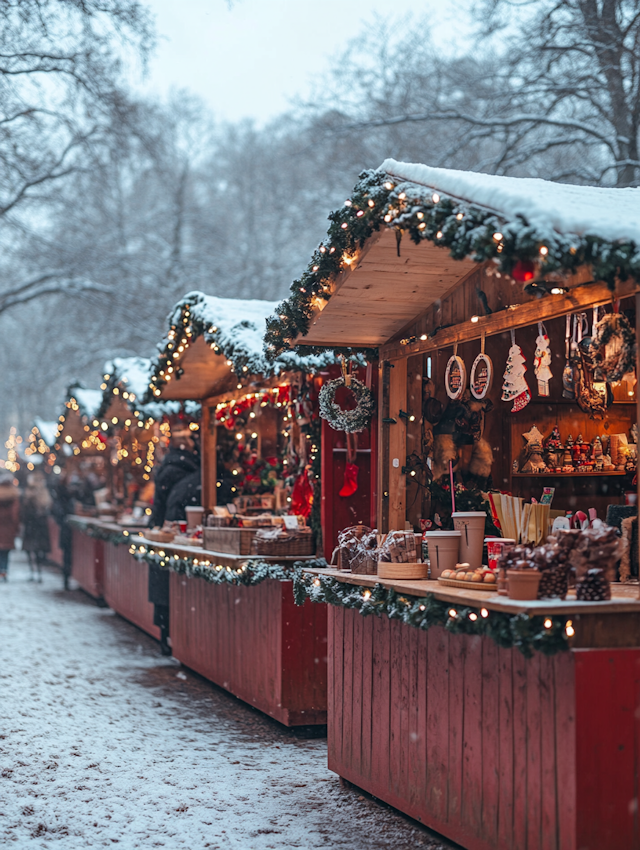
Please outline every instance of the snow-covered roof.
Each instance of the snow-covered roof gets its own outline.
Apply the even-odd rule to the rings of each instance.
[[[266,328],[266,318],[272,314],[277,307],[277,302],[252,299],[233,299],[207,295],[198,291],[192,291],[183,297],[174,307],[168,317],[170,330],[158,347],[160,354],[152,363],[151,381],[160,386],[163,382],[160,374],[171,355],[171,351],[181,332],[189,331],[191,345],[200,335],[221,358],[231,361],[234,372],[251,376],[270,377],[284,372],[297,370],[313,372],[336,361],[330,352],[304,357],[292,351],[273,361],[267,358],[264,348],[263,339]]]
[[[151,358],[135,357],[114,358],[106,362],[104,374],[109,376],[107,380],[107,387],[103,394],[103,401],[98,415],[103,415],[108,408],[114,387],[118,387],[121,391],[128,390],[129,397],[125,401],[132,412],[139,412],[144,419],[149,418],[159,422],[165,415],[178,414],[182,409],[189,417],[196,417],[200,415],[201,408],[200,403],[189,401],[182,404],[178,401],[151,401],[144,404],[143,399],[148,388],[153,366]]]
[[[50,421],[44,420],[39,417],[34,417],[34,425],[38,430],[42,438],[48,447],[51,447],[55,444],[58,426],[58,421]]]
[[[103,394],[101,390],[88,389],[78,385],[71,385],[69,392],[70,396],[76,399],[79,409],[80,416],[87,416],[89,419],[95,417],[101,405]]]
[[[135,396],[133,400],[142,399],[148,386],[152,363],[150,359],[136,356],[124,358],[114,358],[106,363],[104,372],[110,376],[109,382],[125,388]]]
[[[519,178],[432,167],[422,164],[399,162],[390,158],[382,163],[379,170],[399,180],[411,182],[449,196],[497,212],[510,221],[522,217],[542,234],[551,229],[565,235],[593,236],[612,241],[631,240],[640,245],[640,188],[606,188],[558,183],[536,178]]]
[[[594,281],[605,282],[613,294],[619,281],[640,280],[640,188],[602,188],[554,183],[536,178],[515,178],[445,169],[387,159],[379,168],[363,172],[344,206],[330,213],[328,235],[314,252],[306,270],[291,284],[291,293],[267,320],[266,347],[273,357],[297,344],[300,351],[325,349],[341,315],[343,323],[339,345],[372,346],[390,338],[414,317],[411,301],[406,299],[403,320],[397,328],[380,311],[382,303],[394,304],[394,271],[376,277],[378,288],[375,298],[366,283],[364,246],[376,232],[391,230],[398,241],[398,258],[402,238],[416,245],[428,244],[417,264],[441,266],[445,250],[459,265],[449,268],[449,290],[469,271],[469,265],[494,261],[497,270],[509,276],[523,273],[522,264],[536,277],[528,286],[538,285],[537,296],[547,291],[548,275],[570,275],[589,269]],[[360,324],[370,308],[381,326],[370,333],[350,334],[348,317],[337,303],[350,298]],[[349,268],[349,287],[336,286],[339,276]],[[382,254],[393,240],[377,237]],[[369,245],[372,259],[377,242]]]

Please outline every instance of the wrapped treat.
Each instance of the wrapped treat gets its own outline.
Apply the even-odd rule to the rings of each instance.
[[[344,529],[338,533],[338,546],[334,552],[334,556],[331,561],[337,558],[339,569],[348,570],[352,569],[351,563],[355,559],[360,547],[360,542],[364,536],[370,535],[372,531],[369,527],[362,525],[358,525]]]
[[[545,543],[535,549],[533,553],[533,561],[542,575],[538,591],[538,599],[555,598],[565,599],[568,589],[569,577],[572,567],[569,558],[581,532],[577,530],[572,531],[561,531],[549,537]]]
[[[379,560],[383,561],[399,563],[416,563],[418,560],[415,537],[413,531],[392,531],[386,537],[381,547]]]
[[[351,569],[353,573],[371,575],[376,574],[377,570],[378,555],[377,538],[377,531],[373,530],[364,533],[361,537],[351,560]]]
[[[569,558],[576,575],[576,598],[581,601],[602,601],[610,598],[610,583],[615,565],[621,557],[622,542],[615,528],[607,525],[601,521],[595,520],[592,527],[581,531],[571,552]]]

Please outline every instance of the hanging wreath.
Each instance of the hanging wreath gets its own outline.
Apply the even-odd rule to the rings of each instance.
[[[350,433],[355,433],[364,430],[369,424],[375,408],[375,400],[371,391],[360,381],[353,377],[349,378],[341,377],[324,383],[319,393],[319,402],[320,416],[327,421],[333,429]],[[343,386],[347,386],[354,394],[356,401],[356,407],[351,410],[343,410],[335,401],[336,391]]]
[[[602,373],[607,383],[612,383],[622,380],[624,375],[635,370],[636,362],[636,342],[635,333],[625,316],[619,313],[606,314],[598,324],[590,345],[590,354],[598,371]]]

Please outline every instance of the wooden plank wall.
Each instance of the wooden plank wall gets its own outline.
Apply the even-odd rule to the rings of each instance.
[[[48,556],[49,561],[58,567],[62,568],[64,560],[64,556],[59,544],[60,532],[60,528],[58,524],[51,515],[47,518],[50,541],[50,550]]]
[[[138,562],[130,555],[127,546],[105,542],[104,566],[104,597],[108,605],[120,615],[156,639],[160,640],[160,628],[153,623],[154,607],[148,598],[148,583],[149,567],[145,561]]]
[[[76,527],[72,528],[72,566],[71,575],[79,584],[83,590],[96,599],[102,599],[104,591],[104,545],[103,541],[90,537]]]
[[[348,609],[329,607],[329,769],[471,850],[631,850],[639,846],[637,795],[639,761],[640,650],[579,650],[547,658],[538,654],[527,660],[518,650],[499,649],[492,639],[452,634],[436,626],[426,633],[387,618],[364,617]]]
[[[174,658],[240,698],[288,726],[326,723],[327,617],[326,606],[307,602],[302,607],[294,606],[291,583],[267,580],[253,587],[220,586],[172,573],[170,582],[171,636]]]

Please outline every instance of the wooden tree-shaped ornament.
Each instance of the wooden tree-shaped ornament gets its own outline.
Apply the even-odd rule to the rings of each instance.
[[[517,412],[523,409],[531,400],[531,395],[525,378],[526,366],[525,359],[520,348],[515,341],[515,331],[511,330],[511,337],[512,344],[509,352],[506,369],[503,377],[502,400],[506,402],[513,402],[511,412]]]

